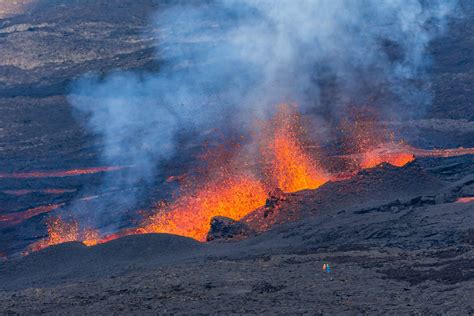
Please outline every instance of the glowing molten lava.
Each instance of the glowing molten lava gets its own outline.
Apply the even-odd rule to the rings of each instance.
[[[383,163],[388,163],[397,167],[401,167],[415,160],[415,157],[422,157],[443,158],[474,154],[474,148],[462,148],[464,147],[449,149],[431,149],[433,150],[415,148],[407,144],[403,143],[396,144],[392,142],[387,144],[380,145],[377,149],[372,150],[356,155],[352,155],[353,159],[359,162],[361,168],[371,168]]]
[[[38,215],[41,214],[50,212],[61,207],[64,204],[53,204],[49,205],[41,206],[32,208],[22,212],[10,213],[11,214],[0,215],[0,226],[9,226],[18,224],[25,220]]]
[[[294,192],[307,189],[313,189],[317,188],[329,180],[317,162],[306,153],[300,141],[304,132],[300,122],[300,118],[294,107],[287,105],[280,105],[277,113],[270,122],[265,123],[264,133],[266,134],[261,145],[263,155],[267,162],[268,172],[278,188],[285,192]]]
[[[367,168],[372,168],[383,163],[387,163],[397,167],[401,167],[415,160],[415,156],[411,152],[399,151],[391,151],[387,149],[381,148],[383,149],[374,150],[366,152],[361,155],[360,167],[364,169]]]
[[[79,230],[77,222],[73,221],[65,222],[61,218],[57,217],[50,217],[47,222],[48,237],[37,242],[31,245],[30,248],[31,251],[37,251],[45,248],[49,246],[67,242],[76,241],[78,240]]]
[[[293,192],[305,189],[315,189],[327,181],[317,163],[306,154],[298,139],[302,131],[299,122],[299,117],[294,108],[283,104],[273,119],[263,123],[264,136],[260,148],[268,173],[265,178],[270,179],[271,184],[265,185],[266,181],[259,180],[256,176],[246,174],[241,171],[242,165],[231,168],[221,166],[233,164],[228,158],[216,157],[208,154],[205,158],[216,163],[210,165],[209,169],[218,169],[217,175],[213,175],[199,187],[183,194],[176,200],[166,207],[157,209],[155,213],[146,220],[142,228],[142,232],[167,233],[185,236],[204,241],[208,232],[212,216],[225,216],[235,220],[239,220],[254,210],[264,205],[268,195],[269,187],[278,187],[287,192]]]
[[[211,181],[202,185],[202,187],[195,192],[184,194],[165,209],[158,209],[156,213],[147,219],[143,228],[143,232],[152,233],[167,233],[185,236],[204,241],[209,230],[212,217],[217,216],[225,216],[233,219],[238,220],[265,203],[267,195],[266,191],[261,183],[257,180],[249,176],[242,175],[236,176],[223,177],[218,181]]]
[[[48,237],[37,242],[31,245],[26,253],[33,251],[37,251],[53,245],[59,244],[67,242],[80,241],[88,246],[94,245],[99,242],[99,232],[90,229],[84,230],[80,230],[78,223],[74,220],[65,221],[60,217],[50,217],[47,222]]]
[[[65,222],[61,218],[51,218],[48,222],[48,237],[49,235],[48,241],[49,245],[59,244],[64,242],[75,241],[78,239],[79,231],[78,225],[76,221]]]
[[[391,132],[385,127],[381,125],[381,121],[377,112],[370,108],[365,107],[359,108],[351,108],[348,119],[341,121],[341,129],[345,138],[344,143],[346,147],[346,151],[355,153],[347,156],[351,158],[358,169],[373,168],[383,163],[387,163],[397,167],[401,167],[415,160],[415,157],[412,150],[401,141],[395,141],[393,132]]]
[[[415,156],[444,157],[463,154],[474,153],[474,149],[434,150],[424,150],[416,149],[402,142],[395,142],[392,134],[380,127],[378,118],[371,114],[352,119],[343,126],[342,133],[348,137],[343,140],[344,146],[343,155],[333,157],[343,161],[342,167],[330,174],[322,167],[321,161],[330,166],[322,157],[320,152],[308,152],[309,144],[305,137],[306,133],[296,108],[288,105],[280,105],[277,112],[270,120],[258,123],[258,135],[245,145],[252,148],[251,154],[243,150],[241,144],[230,149],[223,146],[223,150],[206,152],[201,158],[205,163],[205,170],[192,170],[184,176],[171,176],[166,181],[180,184],[180,194],[169,203],[162,203],[153,209],[151,215],[147,215],[137,228],[129,228],[101,237],[98,231],[86,229],[80,230],[76,221],[64,221],[59,218],[52,218],[48,223],[48,237],[32,245],[29,250],[39,250],[51,245],[72,241],[80,241],[88,246],[105,242],[128,235],[148,233],[167,233],[189,237],[201,241],[205,241],[212,217],[223,216],[239,220],[258,208],[264,206],[271,190],[278,188],[287,193],[308,189],[316,189],[331,179],[333,181],[348,179],[362,169],[371,168],[383,163],[401,167],[414,160]],[[0,178],[5,177],[23,178],[38,177],[60,177],[122,169],[119,167],[105,167],[59,172],[0,174]],[[49,210],[44,208],[27,211],[25,216],[29,216]],[[474,198],[461,198],[456,202],[471,202]],[[89,196],[80,199],[86,201],[99,196]],[[15,220],[4,216],[0,221]]]

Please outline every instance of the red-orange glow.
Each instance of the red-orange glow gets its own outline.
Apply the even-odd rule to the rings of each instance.
[[[97,244],[101,242],[101,240],[99,232],[96,230],[91,229],[87,229],[82,232],[82,243],[87,246],[92,246]]]
[[[69,241],[80,241],[89,247],[128,235],[151,233],[167,233],[185,236],[205,242],[212,216],[224,216],[238,221],[266,203],[269,191],[278,188],[287,193],[308,189],[316,189],[328,181],[337,181],[349,179],[362,169],[374,167],[383,163],[388,163],[394,166],[401,167],[414,160],[415,156],[444,157],[466,154],[474,154],[474,149],[423,150],[414,148],[400,141],[395,141],[393,135],[379,125],[379,119],[372,113],[358,115],[355,119],[347,120],[342,130],[345,155],[331,157],[342,161],[341,166],[335,163],[334,174],[330,174],[321,166],[330,166],[330,158],[324,158],[318,145],[310,147],[314,149],[311,153],[304,122],[293,105],[280,105],[277,112],[270,120],[258,122],[259,134],[250,140],[241,138],[233,145],[218,143],[217,150],[207,150],[197,157],[205,162],[184,176],[169,176],[166,182],[176,182],[180,187],[180,194],[170,202],[157,203],[150,215],[146,215],[137,228],[129,228],[102,237],[98,231],[79,228],[75,221],[65,222],[58,218],[53,218],[48,225],[48,237],[32,246],[31,250],[36,250],[59,243]],[[40,177],[60,177],[116,170],[122,167],[105,167],[60,172],[20,173],[0,176],[21,178]],[[266,219],[259,218],[255,220],[263,232],[273,224]],[[473,198],[461,198],[456,202],[471,202]],[[92,200],[100,196],[86,196],[81,201]],[[29,211],[34,215],[41,210]]]
[[[263,155],[267,165],[270,176],[276,184],[276,186],[285,192],[294,192],[306,189],[313,189],[317,188],[329,180],[315,159],[311,157],[305,151],[301,143],[301,138],[304,131],[300,123],[300,118],[295,108],[288,105],[280,105],[277,114],[270,121],[265,123],[264,131],[265,137],[263,137],[261,146]]]
[[[262,184],[257,180],[249,176],[241,175],[230,176],[227,178],[223,178],[218,181],[212,181],[203,184],[201,188],[195,192],[183,195],[174,202],[166,209],[160,209],[145,221],[142,232],[151,233],[167,233],[180,235],[190,237],[200,241],[204,241],[210,226],[211,218],[215,216],[225,216],[233,219],[238,220],[260,206],[264,205],[266,200],[267,194]]]
[[[5,225],[10,226],[18,224],[25,220],[26,220],[37,215],[50,212],[61,207],[64,204],[50,204],[52,205],[41,206],[29,209],[25,211],[21,212],[12,213],[3,215],[0,215],[0,225]]]
[[[356,169],[363,169],[375,167],[383,163],[387,163],[400,168],[410,162],[414,161],[415,157],[412,150],[405,145],[402,141],[395,141],[393,132],[388,131],[386,127],[382,126],[377,112],[367,107],[351,108],[349,118],[341,123],[341,129],[345,137],[344,143],[348,152],[354,152],[351,156]]]
[[[26,253],[33,251],[37,251],[53,245],[69,242],[78,241],[88,246],[94,245],[100,242],[100,235],[97,231],[90,229],[81,230],[76,220],[70,220],[66,221],[59,217],[50,217],[47,222],[48,237],[38,241],[29,247]]]
[[[48,241],[49,245],[59,244],[65,242],[76,241],[78,240],[79,232],[78,223],[75,221],[71,221],[67,222],[58,217],[59,218],[50,218],[48,225],[48,237],[49,235]]]
[[[0,178],[13,178],[18,179],[39,178],[62,177],[66,177],[91,174],[106,172],[115,171],[120,170],[126,168],[119,166],[110,166],[108,167],[94,167],[82,169],[76,169],[60,171],[41,171],[35,172],[13,173],[0,173]]]
[[[417,157],[436,157],[443,158],[474,154],[474,148],[466,148],[436,149],[429,150],[416,148],[404,143],[394,144],[393,142],[387,144],[381,145],[376,149],[364,152],[358,156],[359,163],[361,168],[370,168],[384,162],[399,167],[401,167],[412,161]]]
[[[251,175],[243,173],[241,169],[245,165],[238,165],[233,168],[227,167],[234,162],[231,154],[210,152],[202,156],[210,163],[210,175],[199,188],[184,193],[176,200],[167,206],[157,209],[155,214],[146,219],[141,232],[166,233],[181,235],[204,241],[210,226],[211,219],[215,216],[224,216],[238,220],[257,208],[264,205],[267,197],[267,187],[262,181]],[[275,186],[287,192],[293,192],[305,189],[314,189],[326,182],[327,178],[315,160],[308,155],[301,144],[299,138],[304,132],[300,124],[300,119],[295,108],[287,105],[281,105],[278,112],[271,120],[263,123],[263,138],[259,141],[267,175],[271,182],[270,187]],[[219,172],[211,172],[217,168]]]
[[[455,201],[458,203],[467,203],[474,202],[474,197],[462,197],[460,198],[459,198]]]
[[[141,228],[128,228],[122,230],[115,233],[109,234],[101,238],[97,243],[98,244],[108,242],[125,236],[148,233],[146,231]]]
[[[415,160],[415,156],[410,152],[396,151],[392,152],[383,150],[375,150],[366,152],[361,155],[360,167],[365,169],[366,168],[371,168],[381,164],[382,163],[387,163],[397,167],[401,167]]]
[[[31,245],[29,248],[30,251],[37,251],[45,248],[49,246],[67,242],[78,241],[79,231],[78,225],[76,221],[64,221],[59,217],[50,217],[47,222],[48,237],[37,242]]]

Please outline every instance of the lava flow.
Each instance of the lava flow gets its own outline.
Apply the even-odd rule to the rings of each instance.
[[[262,141],[261,148],[262,153],[267,163],[268,172],[275,183],[274,186],[279,188],[285,192],[294,192],[307,189],[315,189],[328,181],[328,177],[316,161],[306,153],[300,141],[304,132],[300,122],[300,118],[295,108],[288,105],[280,105],[277,113],[270,121],[264,124],[264,136]]]
[[[317,163],[305,152],[298,138],[302,133],[302,129],[299,125],[299,117],[295,109],[288,106],[282,105],[275,117],[264,125],[264,138],[255,141],[261,149],[262,159],[265,165],[263,178],[248,170],[244,164],[239,164],[235,161],[242,161],[244,157],[239,157],[239,151],[235,154],[212,152],[204,156],[208,163],[207,175],[194,179],[196,183],[182,183],[182,193],[171,203],[156,208],[153,214],[144,219],[139,229],[129,229],[124,232],[107,236],[102,239],[93,239],[100,243],[126,235],[141,233],[170,233],[190,237],[204,242],[213,216],[225,216],[235,220],[239,220],[254,210],[264,205],[270,191],[273,187],[278,187],[287,192],[317,188],[327,180]],[[61,241],[60,235],[65,233],[62,225],[48,225],[50,234],[54,232],[53,237],[44,240],[42,244],[55,244]],[[69,229],[65,241],[80,240],[77,230]],[[57,227],[60,231],[55,233]],[[203,182],[199,185],[194,184]]]
[[[79,241],[88,246],[96,245],[99,242],[100,236],[97,231],[89,229],[81,230],[76,220],[64,220],[60,217],[50,217],[47,222],[48,237],[37,242],[29,246],[25,254],[33,251],[37,251],[53,245],[59,244],[67,242]]]
[[[143,227],[143,231],[149,233],[167,233],[180,235],[190,237],[204,242],[213,216],[225,216],[233,219],[238,220],[257,208],[265,204],[267,196],[265,188],[261,182],[251,176],[241,175],[229,175],[229,177],[223,176],[219,179],[205,183],[195,192],[190,192],[181,196],[165,209],[157,209],[155,213],[146,220]]]
[[[347,155],[345,156],[357,162],[362,169],[374,167],[383,163],[388,163],[394,166],[401,167],[415,160],[415,157],[420,157],[443,158],[470,155],[474,154],[474,148],[467,148],[437,149],[431,149],[433,150],[415,148],[402,142],[397,144],[392,142],[392,143],[381,144],[377,148],[358,154]]]
[[[63,206],[63,204],[53,204],[49,205],[41,206],[29,209],[25,211],[13,213],[2,215],[0,215],[0,226],[10,226],[18,224],[25,220],[44,213],[48,213]]]
[[[368,168],[372,168],[379,165],[383,163],[387,163],[397,167],[401,167],[415,160],[415,156],[412,152],[406,151],[391,150],[389,145],[388,147],[384,147],[378,148],[374,150],[363,153],[359,162],[361,168],[364,169]]]
[[[152,210],[152,214],[145,217],[137,228],[128,228],[113,234],[102,236],[95,230],[80,230],[76,221],[65,222],[58,218],[52,218],[48,224],[48,237],[34,244],[30,249],[36,250],[67,241],[80,241],[89,246],[109,241],[127,235],[150,233],[167,233],[189,237],[205,242],[212,217],[223,216],[239,220],[266,203],[270,191],[276,188],[288,193],[309,189],[316,189],[330,180],[335,181],[346,179],[362,169],[374,167],[382,163],[388,163],[398,167],[402,167],[415,159],[415,153],[424,156],[438,156],[468,153],[468,149],[437,151],[418,150],[402,142],[395,142],[390,134],[380,130],[372,121],[357,123],[354,128],[348,128],[352,154],[337,156],[351,162],[349,167],[338,174],[329,174],[322,166],[321,161],[331,159],[322,157],[322,153],[309,153],[305,140],[305,130],[295,106],[281,105],[274,117],[267,121],[258,123],[260,133],[249,144],[258,150],[256,155],[250,156],[238,146],[232,149],[224,149],[209,152],[202,156],[206,163],[205,172],[195,172],[199,176],[171,177],[167,181],[179,180],[180,189],[178,195],[170,203],[161,203]]]
[[[222,165],[232,165],[231,161],[221,162],[209,168],[220,169],[215,176],[206,182],[195,191],[185,193],[167,207],[163,209],[158,209],[154,215],[147,219],[143,227],[144,232],[167,233],[181,235],[204,241],[210,226],[211,219],[215,216],[225,216],[235,220],[239,220],[254,210],[264,205],[270,189],[277,187],[286,192],[293,192],[306,189],[315,189],[327,181],[325,174],[316,162],[305,151],[299,140],[303,132],[296,109],[287,105],[281,105],[275,116],[267,122],[263,122],[263,137],[257,141],[265,166],[264,179],[259,179],[254,175],[247,174],[239,169],[244,166],[237,166],[233,169]],[[216,156],[207,158],[215,161]]]
[[[73,176],[93,174],[107,172],[116,171],[126,168],[121,166],[108,166],[104,167],[95,167],[80,169],[75,169],[59,171],[38,171],[34,172],[12,173],[0,173],[0,178],[26,179],[33,178],[52,178],[69,177]]]

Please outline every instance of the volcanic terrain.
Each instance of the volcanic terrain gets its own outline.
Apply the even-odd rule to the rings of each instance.
[[[254,166],[241,165],[242,157],[228,159],[221,149],[212,147],[211,130],[194,137],[178,139],[179,154],[166,161],[161,172],[150,182],[100,186],[109,175],[124,175],[138,167],[133,165],[104,165],[101,155],[104,148],[97,136],[80,123],[68,97],[71,83],[91,70],[103,76],[116,70],[158,73],[162,66],[155,47],[159,41],[149,24],[149,13],[169,7],[173,1],[93,1],[38,1],[0,2],[0,312],[4,314],[207,313],[336,314],[474,314],[474,73],[474,3],[460,0],[455,17],[450,20],[446,34],[431,43],[428,50],[432,56],[431,79],[432,106],[416,120],[378,122],[378,128],[396,130],[403,143],[391,140],[370,151],[345,153],[330,145],[324,157],[312,158],[319,145],[299,140],[301,130],[292,124],[301,118],[288,105],[263,124],[265,150]],[[99,207],[110,213],[131,190],[140,198],[117,218],[102,223],[98,230],[85,230],[75,222],[55,216],[72,208],[94,210]],[[198,157],[219,162],[204,178]],[[266,170],[260,180],[240,171],[245,168]],[[176,199],[173,192],[179,184],[192,193]],[[292,172],[305,174],[303,178],[287,179]],[[320,166],[328,171],[323,175],[314,176]],[[322,271],[324,263],[331,265],[331,272]],[[203,155],[202,147],[212,148]],[[165,216],[155,210],[168,210]]]

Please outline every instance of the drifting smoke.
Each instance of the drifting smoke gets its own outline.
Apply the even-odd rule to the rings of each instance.
[[[100,137],[103,159],[107,165],[125,164],[135,167],[118,178],[115,174],[106,179],[105,186],[133,185],[140,181],[153,179],[159,170],[160,163],[178,153],[176,135],[186,132],[195,135],[210,128],[239,129],[239,133],[251,132],[255,118],[266,118],[273,113],[274,106],[282,102],[296,103],[305,114],[329,113],[331,117],[340,117],[348,105],[365,104],[380,107],[381,114],[390,115],[404,109],[407,117],[423,112],[430,101],[426,71],[430,61],[425,51],[429,42],[444,30],[447,16],[455,7],[454,1],[380,0],[248,1],[212,1],[204,4],[177,5],[161,10],[152,19],[157,38],[157,59],[162,63],[159,74],[145,74],[118,72],[103,78],[88,75],[74,85],[70,100],[73,106],[86,118],[86,125]],[[115,201],[118,211],[134,204],[135,191]]]

